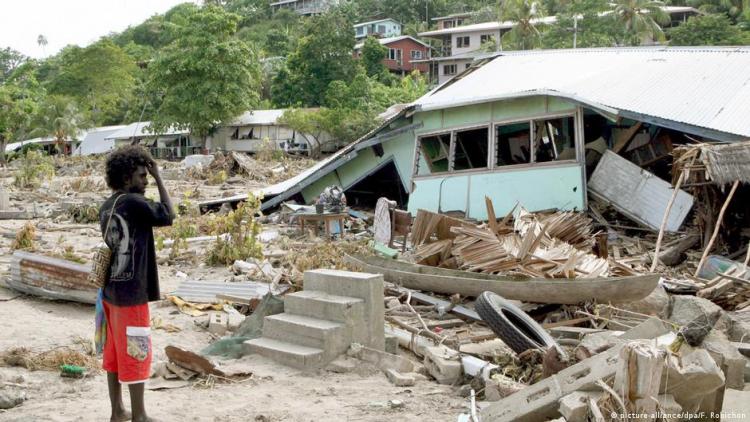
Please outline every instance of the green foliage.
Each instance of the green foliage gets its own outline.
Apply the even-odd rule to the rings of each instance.
[[[388,52],[388,48],[383,45],[374,37],[367,37],[363,44],[361,51],[361,60],[367,75],[371,77],[374,76],[378,78],[389,72],[383,63],[384,58]]]
[[[33,136],[51,136],[55,138],[58,150],[61,151],[65,146],[65,141],[69,139],[76,140],[78,135],[82,129],[90,126],[87,122],[85,116],[80,112],[76,103],[72,98],[58,95],[48,95],[41,104],[32,122],[34,128],[29,134]]]
[[[713,15],[702,15],[690,17],[687,22],[669,30],[670,40],[670,45],[683,46],[716,45],[741,45],[750,43],[750,34],[743,32],[736,26],[731,24],[729,19],[726,15],[718,14]]]
[[[36,233],[36,226],[31,222],[27,222],[22,228],[16,235],[15,239],[11,245],[11,250],[21,250],[34,251],[36,247],[34,240]]]
[[[611,9],[606,0],[577,0],[566,5],[558,16],[557,22],[549,26],[542,36],[542,46],[549,49],[566,48],[574,48],[574,33],[577,48],[600,47],[607,47],[615,45],[618,35],[617,26],[613,24],[613,18],[599,15],[603,12]]]
[[[47,89],[50,94],[72,97],[78,104],[80,109],[86,114],[94,125],[117,123],[122,122],[123,112],[123,105],[132,100],[138,69],[133,58],[110,40],[105,38],[85,48],[75,48],[67,50],[61,57],[59,69],[53,78],[47,82]]]
[[[236,209],[218,220],[217,232],[229,234],[225,239],[217,235],[216,241],[209,250],[206,259],[206,263],[213,266],[230,265],[237,260],[245,260],[249,258],[262,258],[262,247],[257,238],[262,226],[254,219],[260,208],[260,198],[250,194],[248,200],[239,204]]]
[[[4,82],[16,68],[29,59],[21,53],[13,49],[7,47],[0,50],[0,83]]]
[[[538,1],[532,0],[508,0],[501,11],[503,19],[515,23],[514,27],[502,36],[502,41],[504,48],[522,50],[537,48],[541,45],[541,24],[534,24],[533,21],[544,16],[544,11],[542,6]]]
[[[152,129],[163,130],[171,126],[188,129],[199,136],[205,137],[214,126],[220,122],[232,118],[253,107],[259,98],[260,67],[254,51],[246,44],[234,37],[240,17],[226,12],[218,7],[209,5],[188,17],[186,24],[177,29],[177,39],[163,50],[149,68],[151,78],[148,85],[150,91],[164,93],[152,122]]]
[[[16,172],[13,184],[18,188],[27,189],[31,189],[38,188],[43,181],[51,179],[55,174],[55,170],[52,158],[38,151],[28,151],[25,156],[21,159],[21,164],[20,169]]]
[[[38,98],[41,94],[32,72],[24,75],[18,69],[6,82],[0,85],[0,164],[5,163],[5,145],[10,141],[22,138],[28,130],[30,121],[36,112],[38,105]]]
[[[648,0],[613,0],[613,15],[620,34],[619,45],[639,45],[645,41],[665,41],[665,36],[660,25],[668,23],[670,19],[668,14],[663,9],[664,3],[660,1]]]
[[[354,42],[352,22],[343,12],[333,12],[308,18],[303,25],[303,35],[299,40],[295,50],[288,58],[286,68],[277,74],[272,91],[274,101],[280,106],[293,106],[297,105],[314,106],[321,105],[330,82],[337,81],[350,82],[354,73],[352,53]]]
[[[315,144],[311,146],[311,155],[315,157],[319,155],[324,134],[329,134],[333,140],[344,143],[352,142],[376,127],[379,122],[378,115],[394,104],[410,102],[427,93],[427,81],[417,72],[407,76],[391,86],[384,84],[377,80],[366,75],[361,67],[350,84],[339,81],[335,81],[330,84],[325,97],[325,107],[315,110],[289,109],[281,118],[279,122],[288,126],[297,131],[311,135]]]

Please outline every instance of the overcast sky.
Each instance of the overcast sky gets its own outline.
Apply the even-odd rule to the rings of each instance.
[[[85,46],[112,32],[119,32],[132,25],[137,25],[152,15],[165,12],[174,6],[189,0],[10,0],[0,1],[0,48],[10,47],[32,57],[39,58],[55,54],[63,47],[69,44]],[[40,33],[48,39],[48,45],[43,48],[36,43]],[[193,0],[195,4],[200,0]]]

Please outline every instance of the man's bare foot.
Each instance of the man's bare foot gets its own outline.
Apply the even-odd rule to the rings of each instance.
[[[124,410],[120,411],[122,412],[117,412],[111,416],[110,421],[111,422],[124,422],[132,420],[132,416],[131,412]]]

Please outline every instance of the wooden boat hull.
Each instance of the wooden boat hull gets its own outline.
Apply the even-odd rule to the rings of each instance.
[[[59,300],[64,300],[84,303],[95,304],[97,295],[97,289],[87,282],[87,278],[91,268],[87,266],[60,259],[20,251],[16,251],[13,255],[11,266],[11,276],[7,283],[9,287],[22,293]]]
[[[385,280],[408,288],[445,294],[459,294],[476,297],[485,291],[490,291],[509,299],[527,302],[554,304],[576,304],[592,301],[602,303],[613,303],[635,301],[648,296],[657,285],[660,276],[656,274],[610,278],[576,279],[549,279],[518,276],[504,276],[445,269],[414,264],[377,257],[347,256],[347,260],[350,264],[360,267],[363,271],[383,275]]]

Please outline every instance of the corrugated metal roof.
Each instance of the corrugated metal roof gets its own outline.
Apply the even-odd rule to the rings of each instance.
[[[505,52],[469,75],[442,86],[420,98],[413,104],[424,111],[533,95],[548,95],[568,98],[614,114],[626,112],[744,137],[750,136],[750,47],[652,48],[637,48],[584,49],[568,50],[543,50],[523,52]]]
[[[85,136],[80,144],[73,153],[75,155],[84,155],[105,153],[114,148],[114,139],[105,139],[110,135],[125,127],[124,125],[118,125],[116,126],[109,126],[93,128]]]
[[[151,121],[147,121],[143,122],[134,122],[113,133],[109,134],[105,139],[128,139],[136,137],[144,137],[160,135],[174,135],[187,134],[190,132],[186,129],[182,130],[172,128],[160,133],[153,133],[146,129],[150,125]]]

